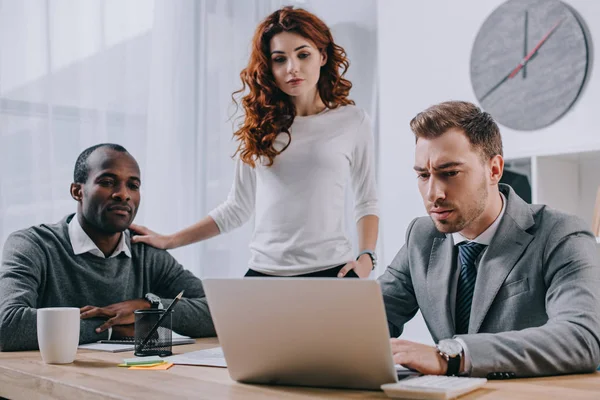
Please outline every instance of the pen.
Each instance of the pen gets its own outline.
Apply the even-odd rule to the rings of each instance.
[[[174,299],[172,302],[149,332],[146,337],[142,341],[140,349],[143,349],[146,345],[152,336],[157,330],[162,322],[171,311],[181,298],[184,292],[185,291],[181,291]]]

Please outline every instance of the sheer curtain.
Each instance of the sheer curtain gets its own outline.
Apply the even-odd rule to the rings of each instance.
[[[101,142],[120,142],[135,154],[143,168],[148,155],[139,150],[145,148],[147,127],[147,108],[151,38],[154,11],[152,2],[142,1],[54,1],[32,0],[16,1],[2,0],[0,4],[0,174],[0,238],[2,244],[11,231],[35,224],[57,221],[76,207],[69,194],[74,162],[80,151],[89,146]]]
[[[232,180],[234,150],[231,93],[239,88],[239,72],[246,64],[250,40],[257,23],[273,10],[288,4],[304,7],[322,17],[331,27],[337,42],[347,49],[352,64],[348,76],[353,82],[352,98],[369,112],[376,124],[376,14],[374,0],[346,2],[341,9],[338,1],[212,0],[24,0],[18,1],[0,0],[0,247],[12,231],[41,223],[55,222],[76,208],[69,191],[75,159],[84,148],[102,142],[114,142],[124,145],[139,162],[143,181],[142,201],[136,221],[160,232],[172,232],[193,223],[226,198]],[[246,268],[251,227],[251,222],[234,232],[197,244],[171,251],[182,264],[200,276],[240,276]],[[347,228],[352,232],[355,224],[349,215]]]

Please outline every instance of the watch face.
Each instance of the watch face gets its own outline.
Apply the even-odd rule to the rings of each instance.
[[[452,339],[449,339],[445,340],[441,340],[438,344],[438,346],[439,350],[451,357],[453,357],[461,353],[463,349],[461,345],[458,341]]]
[[[476,37],[471,54],[470,76],[474,92],[481,106],[503,125],[520,130],[532,130],[544,127],[555,121],[568,111],[579,95],[585,82],[588,69],[588,39],[582,22],[574,10],[559,0],[511,0],[502,4],[485,20]]]
[[[158,304],[160,302],[160,298],[157,296],[151,293],[147,293],[145,296],[146,300],[154,304]]]

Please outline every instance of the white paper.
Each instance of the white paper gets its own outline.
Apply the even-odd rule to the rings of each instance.
[[[166,357],[164,359],[175,364],[186,365],[208,366],[219,367],[227,367],[223,352],[221,347],[202,350]]]
[[[134,345],[116,344],[91,343],[89,344],[78,345],[78,349],[83,349],[100,351],[111,352],[119,352],[134,351]]]

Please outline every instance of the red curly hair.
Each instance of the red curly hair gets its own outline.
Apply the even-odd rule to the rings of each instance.
[[[276,35],[282,32],[296,33],[312,41],[320,52],[324,52],[327,56],[326,64],[321,69],[317,88],[321,99],[328,109],[355,103],[347,97],[353,84],[343,77],[350,65],[344,49],[334,43],[332,35],[326,24],[316,16],[305,10],[285,7],[268,16],[257,28],[253,37],[251,52],[248,64],[240,73],[243,88],[233,93],[232,97],[236,105],[235,95],[249,90],[248,94],[242,97],[241,103],[245,112],[245,120],[233,135],[240,143],[234,156],[239,153],[241,161],[254,167],[256,161],[260,158],[267,160],[266,166],[272,166],[275,157],[286,149],[291,142],[290,128],[294,120],[296,109],[289,96],[279,89],[271,72],[270,41]],[[274,141],[278,134],[284,132],[290,137],[288,143],[281,151],[274,148]]]

